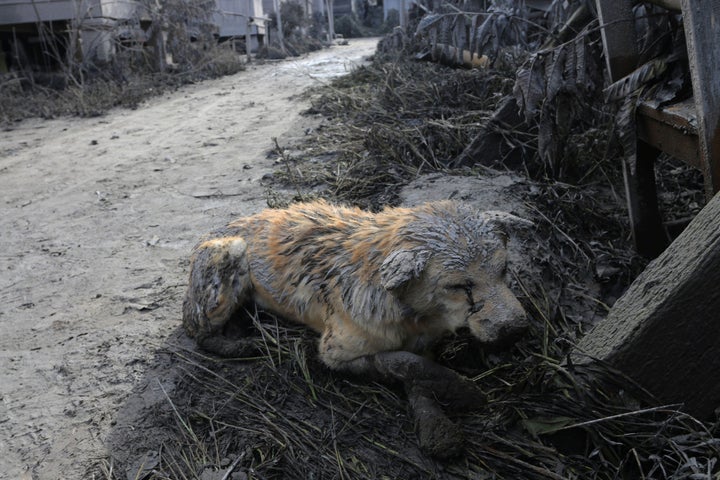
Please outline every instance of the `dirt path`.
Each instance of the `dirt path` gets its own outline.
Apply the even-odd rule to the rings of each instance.
[[[308,105],[294,97],[319,80],[339,75],[374,51],[377,40],[367,39],[315,53],[301,59],[256,66],[234,76],[190,86],[152,100],[137,110],[118,110],[99,118],[26,121],[0,133],[0,328],[0,478],[17,479],[81,478],[90,462],[105,455],[104,438],[126,396],[144,374],[156,350],[177,327],[189,250],[200,234],[234,216],[258,210],[266,204],[261,177],[276,168],[266,154],[277,136],[283,144],[302,134],[307,121],[298,115]]]

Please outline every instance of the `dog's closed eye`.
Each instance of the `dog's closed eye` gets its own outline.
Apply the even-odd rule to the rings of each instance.
[[[444,288],[449,291],[458,290],[467,292],[473,288],[475,284],[472,280],[468,280],[461,283],[454,283],[445,285]]]

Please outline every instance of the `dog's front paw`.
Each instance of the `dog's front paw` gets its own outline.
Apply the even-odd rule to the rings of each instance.
[[[448,369],[449,373],[445,376],[441,377],[435,385],[431,385],[434,396],[445,408],[454,411],[470,411],[478,409],[487,403],[486,395],[475,382],[455,372]]]
[[[409,399],[414,419],[415,430],[421,450],[428,455],[440,459],[446,459],[460,455],[463,449],[464,437],[460,427],[448,418],[433,399],[418,393],[411,393]]]

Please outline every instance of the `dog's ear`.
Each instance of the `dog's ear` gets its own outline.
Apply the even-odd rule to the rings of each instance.
[[[416,249],[407,250],[405,249],[395,251],[387,256],[380,268],[381,284],[387,290],[392,290],[402,286],[414,278],[418,278],[424,269],[431,255],[430,250]]]
[[[503,211],[487,211],[482,213],[485,224],[495,227],[505,229],[521,227],[527,228],[536,225],[531,221]]]
[[[483,224],[489,226],[491,230],[501,235],[505,239],[507,239],[508,232],[523,228],[527,228],[535,226],[534,222],[522,218],[507,212],[499,211],[486,211],[481,214],[483,218]]]

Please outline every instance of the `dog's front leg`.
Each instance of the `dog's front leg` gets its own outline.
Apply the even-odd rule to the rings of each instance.
[[[407,393],[420,446],[427,453],[436,457],[449,457],[458,454],[462,448],[463,438],[460,428],[449,419],[443,411],[442,407],[453,411],[479,405],[484,403],[484,397],[479,389],[473,382],[451,370],[413,353],[402,351],[385,352],[364,356],[348,362],[347,368],[355,373],[367,375],[385,383],[402,382]]]
[[[408,391],[414,391],[427,397],[436,399],[447,408],[454,410],[463,410],[471,408],[475,408],[484,403],[484,396],[475,383],[451,369],[442,366],[422,356],[406,351],[379,352],[372,356],[374,368],[383,376],[387,378],[402,381]]]

